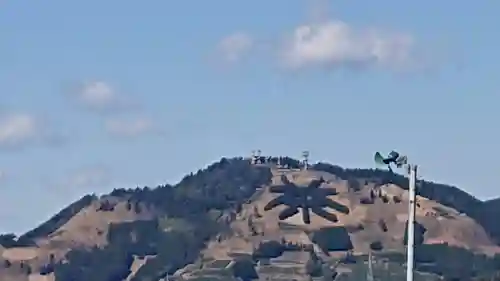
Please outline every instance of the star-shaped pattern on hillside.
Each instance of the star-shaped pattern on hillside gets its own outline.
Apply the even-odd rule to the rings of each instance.
[[[334,214],[326,211],[324,208],[328,207],[344,214],[349,214],[349,207],[329,199],[328,196],[335,195],[337,194],[336,190],[332,188],[322,188],[321,186],[325,179],[314,180],[307,186],[298,186],[288,180],[287,176],[282,174],[281,178],[283,185],[270,186],[270,193],[280,193],[280,195],[269,202],[264,206],[264,210],[268,211],[280,205],[284,205],[288,207],[279,213],[279,220],[284,220],[298,213],[301,208],[302,210],[302,219],[305,224],[310,224],[311,222],[310,218],[311,212],[332,222],[338,222],[338,217]]]

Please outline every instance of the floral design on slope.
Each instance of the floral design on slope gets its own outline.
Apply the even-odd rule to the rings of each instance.
[[[334,223],[338,222],[338,218],[336,214],[328,212],[324,209],[327,207],[333,209],[340,213],[349,214],[350,211],[348,207],[329,198],[327,196],[337,195],[337,191],[332,188],[323,188],[324,179],[312,180],[308,186],[299,186],[289,181],[286,175],[282,175],[281,178],[283,185],[270,186],[270,193],[279,193],[280,195],[269,202],[264,206],[264,210],[268,211],[284,204],[287,208],[280,212],[279,217],[280,220],[284,220],[295,215],[302,209],[302,219],[305,224],[311,224],[311,212],[329,221]]]

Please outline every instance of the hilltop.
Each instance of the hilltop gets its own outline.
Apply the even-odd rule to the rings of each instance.
[[[152,188],[116,189],[103,196],[87,195],[62,210],[44,223],[19,237],[7,234],[0,236],[0,280],[101,281],[127,281],[158,280],[167,276],[171,279],[204,280],[264,279],[275,280],[308,280],[319,276],[331,280],[350,280],[366,268],[365,261],[368,253],[373,253],[384,280],[399,280],[403,271],[408,182],[405,177],[382,170],[364,169],[346,169],[326,163],[317,163],[305,169],[300,161],[287,157],[269,157],[265,163],[253,164],[247,159],[239,158],[223,159],[183,178],[179,183]],[[417,209],[417,267],[420,280],[436,280],[440,276],[470,280],[483,276],[491,277],[500,272],[500,228],[494,219],[500,214],[500,200],[481,201],[454,186],[421,181],[418,188]],[[286,205],[294,205],[306,197],[313,212],[309,215]],[[305,190],[314,190],[314,196],[302,195]]]

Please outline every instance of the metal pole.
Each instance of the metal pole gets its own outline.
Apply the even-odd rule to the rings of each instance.
[[[417,165],[408,165],[409,173],[409,204],[407,236],[407,276],[406,281],[413,281],[414,277],[414,255],[415,233],[415,223],[416,201],[416,187]]]
[[[372,258],[372,254],[370,250],[368,258],[368,268],[367,277],[367,281],[374,281],[373,271]]]

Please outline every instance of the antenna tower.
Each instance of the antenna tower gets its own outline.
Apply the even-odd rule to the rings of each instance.
[[[309,163],[309,155],[310,155],[309,151],[304,151],[302,152],[303,162],[303,169],[306,170],[308,169]]]

